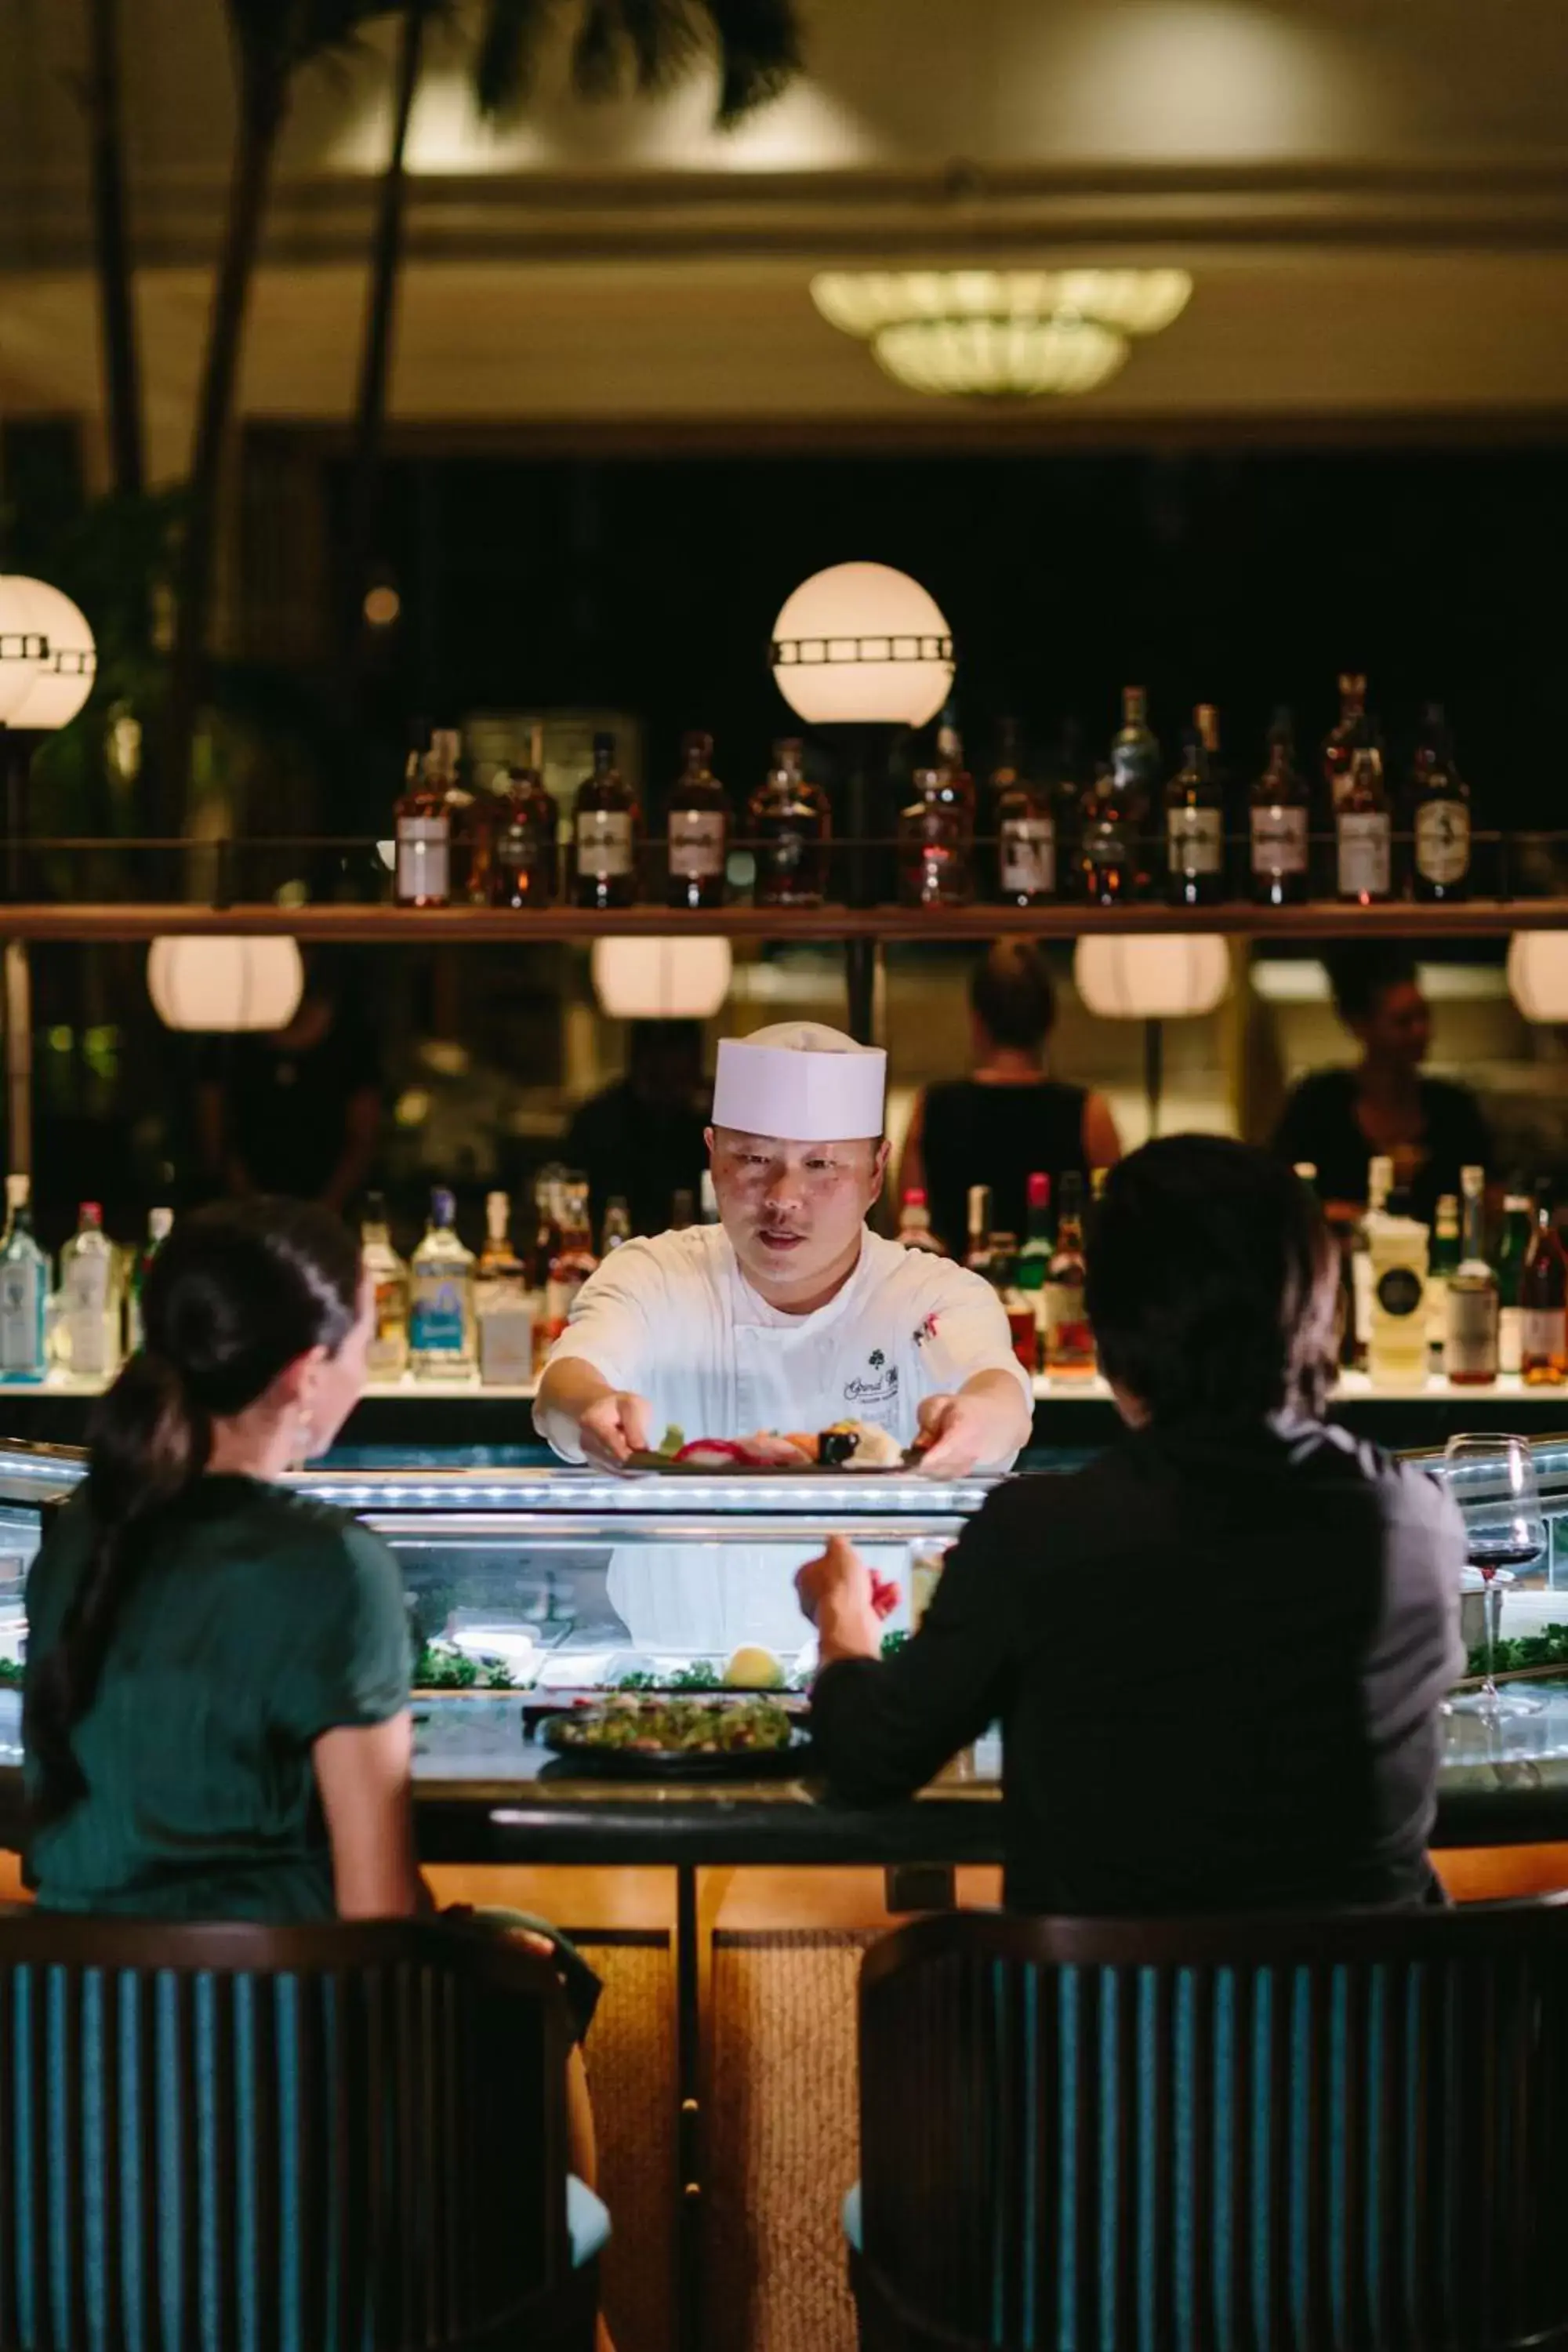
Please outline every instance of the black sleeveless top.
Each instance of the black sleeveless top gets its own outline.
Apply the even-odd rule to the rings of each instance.
[[[962,1256],[967,1243],[967,1192],[975,1183],[992,1187],[992,1229],[1025,1237],[1029,1174],[1041,1171],[1051,1177],[1054,1203],[1061,1175],[1072,1170],[1088,1179],[1082,1132],[1086,1089],[1048,1079],[1031,1084],[998,1084],[965,1079],[938,1083],[927,1090],[924,1123],[924,1162],[933,1232],[953,1255]]]

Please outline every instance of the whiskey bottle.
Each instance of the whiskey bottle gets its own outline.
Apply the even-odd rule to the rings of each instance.
[[[998,761],[991,777],[993,820],[996,835],[998,897],[1003,903],[1026,908],[1049,903],[1056,896],[1058,871],[1056,817],[1048,793],[1026,776],[1019,762],[1016,721],[1000,722]]]
[[[939,731],[936,763],[916,769],[912,781],[915,796],[898,815],[897,835],[900,903],[912,907],[963,906],[973,899],[973,786],[963,766],[956,731],[946,716]]]
[[[703,732],[690,732],[683,740],[683,772],[670,792],[667,811],[668,866],[668,902],[671,907],[696,909],[720,908],[725,903],[731,805],[724,789],[711,772],[712,737]]]
[[[1485,1255],[1485,1171],[1470,1165],[1460,1171],[1464,1203],[1464,1239],[1462,1257],[1447,1286],[1443,1368],[1451,1384],[1465,1386],[1493,1385],[1500,1370],[1500,1292],[1498,1279]]]
[[[595,734],[593,772],[579,785],[574,809],[574,900],[578,908],[600,911],[624,908],[636,903],[637,895],[637,865],[638,811],[636,796],[615,766],[616,737],[608,732]]]
[[[508,768],[491,792],[486,815],[482,898],[495,907],[521,908],[553,904],[557,895],[557,820],[555,802],[544,786],[537,766]]]
[[[1147,696],[1142,687],[1125,687],[1122,691],[1122,724],[1110,747],[1110,778],[1113,795],[1124,810],[1127,835],[1132,846],[1132,895],[1143,896],[1150,885],[1152,851],[1152,828],[1160,793],[1163,761],[1160,742],[1147,724]]]
[[[1218,903],[1225,895],[1225,813],[1223,790],[1212,768],[1210,749],[1201,722],[1184,739],[1183,765],[1167,785],[1164,795],[1169,899],[1174,905],[1201,906]],[[1215,732],[1213,706],[1199,706],[1198,718],[1208,721],[1207,732]]]
[[[1568,1376],[1568,1256],[1555,1229],[1551,1181],[1543,1178],[1535,1183],[1534,1222],[1521,1276],[1521,1370],[1526,1385],[1561,1385]]]
[[[395,897],[399,905],[419,908],[446,906],[450,897],[451,849],[451,814],[444,786],[426,755],[416,750],[409,752],[405,774],[405,789],[395,808]]]
[[[574,1304],[583,1286],[599,1264],[593,1248],[588,1182],[581,1177],[567,1177],[561,1184],[560,1238],[549,1268],[545,1294],[544,1320],[546,1346],[552,1347],[566,1328]]]
[[[1086,1267],[1083,1241],[1081,1177],[1073,1170],[1061,1177],[1059,1212],[1056,1244],[1047,1268],[1043,1288],[1044,1365],[1050,1378],[1082,1379],[1092,1376],[1096,1367],[1094,1340],[1085,1308]]]
[[[1268,765],[1252,788],[1249,799],[1249,851],[1250,893],[1255,903],[1281,907],[1303,904],[1309,896],[1310,798],[1305,782],[1296,769],[1293,728],[1289,711],[1282,707],[1277,710],[1269,731]]]
[[[1392,817],[1384,779],[1382,755],[1374,742],[1363,740],[1352,753],[1349,776],[1336,815],[1337,890],[1342,902],[1364,906],[1386,901],[1392,893]]]
[[[773,767],[750,801],[747,813],[756,864],[755,901],[760,907],[818,907],[826,899],[831,823],[826,793],[803,776],[803,743],[794,737],[775,743]]]
[[[1084,796],[1079,822],[1079,868],[1081,896],[1089,905],[1113,906],[1126,902],[1136,894],[1136,847],[1131,814],[1126,803],[1116,793],[1110,770],[1100,765]]]
[[[1084,799],[1094,776],[1094,765],[1087,757],[1084,730],[1079,721],[1070,719],[1064,722],[1054,751],[1047,763],[1047,797],[1053,816],[1058,890],[1064,898],[1078,895],[1081,889],[1081,872],[1079,856],[1080,824]]]
[[[1470,791],[1456,768],[1451,737],[1441,705],[1426,706],[1417,740],[1409,790],[1409,807],[1412,839],[1412,891],[1417,901],[1446,904],[1468,896],[1471,856]]]
[[[366,1350],[366,1373],[373,1381],[399,1381],[408,1367],[409,1273],[392,1244],[384,1198],[377,1192],[367,1196],[361,1231],[361,1263],[374,1298],[374,1333]]]
[[[1327,821],[1332,825],[1349,788],[1354,754],[1368,738],[1366,706],[1367,679],[1363,674],[1342,673],[1339,677],[1340,712],[1336,721],[1324,739],[1321,751]]]

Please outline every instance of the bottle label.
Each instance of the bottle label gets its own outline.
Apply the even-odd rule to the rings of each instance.
[[[1452,799],[1427,803],[1417,809],[1415,824],[1415,859],[1418,875],[1435,885],[1454,886],[1464,879],[1470,862],[1470,820],[1466,803]]]
[[[1499,1311],[1499,1370],[1504,1373],[1519,1373],[1521,1367],[1522,1341],[1522,1311],[1518,1306],[1504,1306]]]
[[[672,875],[693,879],[713,878],[724,873],[727,825],[721,811],[689,811],[671,810],[668,821],[669,867]]]
[[[62,1286],[62,1316],[67,1339],[68,1368],[75,1373],[89,1377],[106,1375],[111,1369],[109,1308],[110,1270],[108,1259],[96,1257],[78,1257],[66,1273]]]
[[[1338,819],[1338,885],[1342,897],[1381,897],[1388,895],[1391,885],[1391,822],[1387,814],[1380,812],[1342,813]]]
[[[1456,1279],[1447,1286],[1444,1330],[1444,1369],[1448,1377],[1491,1378],[1499,1369],[1499,1315],[1496,1290],[1485,1280],[1468,1281]]]
[[[496,858],[508,872],[531,872],[547,865],[554,843],[542,826],[520,821],[504,824],[496,836]]]
[[[369,1377],[375,1380],[396,1380],[405,1369],[407,1348],[404,1285],[400,1277],[388,1276],[374,1282],[374,1334],[366,1349],[366,1368]]]
[[[614,878],[627,876],[632,872],[632,819],[629,812],[595,810],[580,812],[575,822],[579,869],[600,877]]]
[[[1095,1353],[1092,1333],[1085,1314],[1083,1284],[1047,1280],[1042,1290],[1042,1317],[1047,1367],[1092,1369]]]
[[[1168,852],[1172,870],[1182,874],[1196,876],[1217,875],[1222,871],[1224,848],[1223,814],[1218,809],[1185,807],[1167,811]]]
[[[39,1266],[24,1261],[0,1266],[0,1372],[40,1377],[45,1370],[42,1349],[42,1299]]]
[[[1375,1283],[1374,1296],[1377,1307],[1384,1316],[1402,1320],[1415,1316],[1425,1306],[1426,1286],[1423,1276],[1411,1266],[1396,1265],[1386,1270]]]
[[[1562,1362],[1568,1354],[1568,1309],[1558,1308],[1523,1309],[1521,1313],[1521,1363],[1550,1361]]]
[[[1084,852],[1089,863],[1100,867],[1120,866],[1126,860],[1128,844],[1120,824],[1114,821],[1091,822],[1083,835]]]
[[[417,1276],[414,1278],[409,1321],[409,1339],[412,1349],[421,1355],[463,1354],[467,1339],[464,1285],[447,1276]]]
[[[478,1321],[480,1381],[490,1384],[525,1384],[533,1375],[535,1336],[535,1317],[532,1300],[514,1295],[492,1306]]]
[[[1252,866],[1255,874],[1269,877],[1303,874],[1307,871],[1309,841],[1308,814],[1304,808],[1273,805],[1254,808],[1251,814]]]
[[[434,816],[400,818],[397,823],[395,889],[398,898],[444,901],[449,896],[449,819],[444,814]]]
[[[1054,892],[1056,886],[1055,824],[1051,818],[1005,819],[1000,827],[999,856],[1000,887],[1005,895],[1022,897],[1046,896]]]

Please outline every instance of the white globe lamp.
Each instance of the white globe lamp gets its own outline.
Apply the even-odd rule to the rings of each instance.
[[[800,718],[810,725],[871,724],[922,726],[934,718],[950,695],[954,667],[952,640],[945,617],[929,592],[909,575],[880,562],[857,562],[837,564],[808,577],[787,598],[773,625],[771,661],[778,688]]]
[[[595,992],[603,1011],[611,1018],[628,1020],[710,1019],[721,1010],[729,995],[732,967],[731,945],[725,938],[704,937],[691,939],[607,937],[595,940],[591,952],[591,972]]]
[[[1086,1009],[1102,1019],[1140,1020],[1144,1024],[1144,1078],[1149,1137],[1159,1133],[1163,1069],[1163,1024],[1167,1019],[1200,1017],[1215,1010],[1228,993],[1232,976],[1226,940],[1218,935],[1152,934],[1080,938],[1074,951],[1074,984]]]
[[[1511,938],[1507,961],[1507,982],[1511,997],[1524,1019],[1537,1024],[1568,1023],[1568,931],[1516,932]]]
[[[79,714],[91,691],[96,667],[96,645],[91,628],[74,601],[48,583],[22,575],[0,575],[0,723],[15,731],[55,731]]]
[[[236,1033],[277,1031],[287,1026],[298,1010],[304,990],[304,971],[299,947],[293,939],[196,934],[156,939],[149,950],[147,975],[153,1004],[165,1026],[177,1031]]]

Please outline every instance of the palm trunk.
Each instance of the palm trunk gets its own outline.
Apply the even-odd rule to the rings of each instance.
[[[357,393],[350,490],[347,556],[343,580],[342,667],[351,703],[357,688],[362,643],[361,609],[374,547],[383,450],[407,194],[406,151],[410,121],[421,70],[425,34],[432,0],[407,0],[403,12],[391,149],[380,185]]]
[[[126,170],[121,132],[122,111],[118,0],[89,0],[89,67],[84,90],[89,131],[89,153],[109,446],[113,489],[122,497],[139,496],[145,486],[143,407],[127,215]]]

